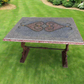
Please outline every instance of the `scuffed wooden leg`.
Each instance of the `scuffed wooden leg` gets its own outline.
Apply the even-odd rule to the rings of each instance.
[[[67,60],[67,56],[65,51],[62,51],[62,66],[64,67],[68,67]]]
[[[62,51],[62,66],[66,68],[68,67],[67,58],[67,53],[69,44],[67,44],[65,49],[66,50]]]
[[[22,56],[20,60],[21,63],[24,63],[27,56],[30,49],[26,46],[25,47],[25,42],[21,42],[21,46],[23,49]]]

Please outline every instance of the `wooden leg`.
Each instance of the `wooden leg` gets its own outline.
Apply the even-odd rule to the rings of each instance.
[[[67,53],[69,44],[67,44],[66,47],[62,52],[62,66],[67,68],[68,67],[67,58]]]
[[[30,49],[26,46],[25,47],[25,42],[21,42],[21,46],[23,49],[22,56],[20,60],[21,63],[24,63],[27,56]]]

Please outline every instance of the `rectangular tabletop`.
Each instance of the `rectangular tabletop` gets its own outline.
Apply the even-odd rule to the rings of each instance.
[[[77,27],[74,22],[73,18],[49,18],[33,17],[22,17],[21,19],[13,28],[4,38],[3,41],[9,41],[24,42],[28,42],[43,43],[49,43],[64,44],[71,44],[80,45],[84,45],[83,39],[82,38],[77,28]]]

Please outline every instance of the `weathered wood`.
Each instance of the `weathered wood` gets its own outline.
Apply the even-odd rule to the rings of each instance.
[[[27,56],[29,52],[30,48],[35,48],[46,49],[59,50],[63,50],[62,53],[62,66],[64,67],[68,67],[67,58],[67,53],[69,44],[66,44],[66,48],[64,49],[53,48],[41,47],[37,47],[25,46],[25,42],[21,42],[21,46],[23,49],[22,56],[20,60],[21,63],[24,63]]]
[[[69,44],[66,44],[66,46],[65,50],[62,51],[62,66],[67,68],[68,67],[67,58],[67,53]]]
[[[25,42],[21,42],[21,46],[23,49],[22,56],[20,60],[21,63],[24,63],[27,56],[30,49],[26,46],[25,47]]]
[[[45,49],[57,50],[65,50],[63,49],[56,48],[52,48],[42,47],[36,47],[26,46],[29,48],[34,48]]]

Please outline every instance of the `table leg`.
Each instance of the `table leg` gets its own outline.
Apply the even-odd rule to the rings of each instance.
[[[26,46],[25,47],[25,42],[21,42],[21,46],[23,49],[22,56],[20,60],[21,63],[24,63],[27,56],[30,49]]]
[[[67,68],[68,67],[67,58],[67,53],[69,44],[66,44],[66,48],[62,51],[62,66]]]

